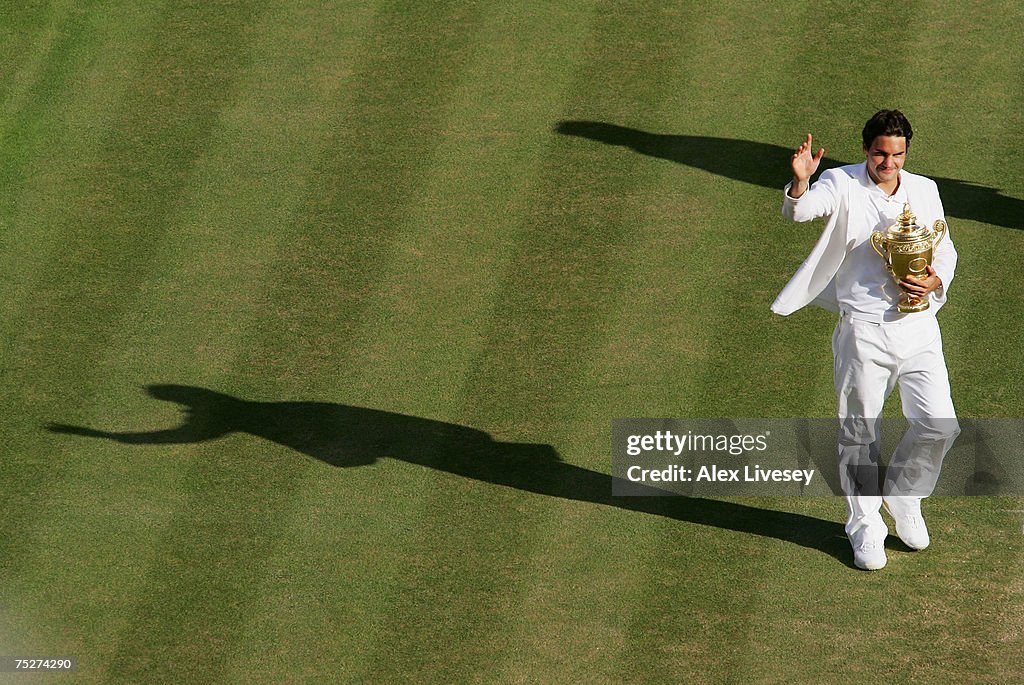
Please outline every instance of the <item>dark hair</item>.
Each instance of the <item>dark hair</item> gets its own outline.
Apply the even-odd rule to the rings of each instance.
[[[910,123],[900,110],[881,110],[871,117],[864,126],[862,133],[863,147],[868,150],[876,137],[883,136],[904,137],[908,148],[913,134]]]

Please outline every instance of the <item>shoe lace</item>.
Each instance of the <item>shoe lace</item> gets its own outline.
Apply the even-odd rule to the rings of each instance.
[[[873,540],[865,540],[858,545],[858,550],[862,552],[868,553],[872,552],[879,547],[879,543]]]
[[[914,529],[918,529],[922,527],[923,521],[922,517],[919,515],[911,513],[904,517],[905,523],[910,527]]]

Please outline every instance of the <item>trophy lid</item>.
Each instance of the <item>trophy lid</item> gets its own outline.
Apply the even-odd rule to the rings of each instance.
[[[926,226],[917,224],[916,217],[910,208],[909,203],[904,203],[903,211],[897,218],[897,223],[887,229],[887,232],[891,238],[903,241],[916,240],[924,237],[928,235],[929,231]]]

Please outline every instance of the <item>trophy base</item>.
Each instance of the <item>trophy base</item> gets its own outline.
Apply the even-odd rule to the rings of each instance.
[[[929,309],[929,302],[927,298],[908,297],[904,299],[901,299],[897,306],[897,311],[901,313],[916,313]]]

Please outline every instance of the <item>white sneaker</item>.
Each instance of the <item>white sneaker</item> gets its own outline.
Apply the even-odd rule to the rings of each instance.
[[[921,497],[895,496],[883,498],[885,508],[894,519],[897,535],[908,547],[914,550],[922,550],[928,547],[930,543],[930,539],[926,525],[921,512]]]
[[[878,570],[884,568],[887,562],[884,546],[884,537],[880,539],[874,536],[869,535],[867,531],[862,531],[851,539],[854,555],[854,565],[863,570]]]

